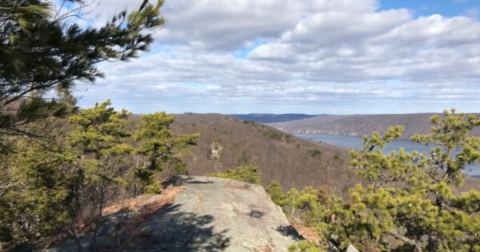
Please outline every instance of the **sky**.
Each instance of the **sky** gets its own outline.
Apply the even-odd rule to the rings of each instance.
[[[465,112],[480,112],[480,0],[242,0],[167,0],[161,11],[168,22],[165,26],[152,32],[155,41],[149,52],[141,53],[139,58],[125,62],[104,62],[97,67],[107,76],[94,84],[78,83],[76,95],[80,97],[80,107],[90,107],[109,98],[115,107],[125,108],[135,113],[151,113],[157,111],[172,113],[255,113],[366,114],[438,112],[452,108]],[[84,26],[97,26],[119,10],[138,8],[141,0],[104,0],[92,9],[91,19],[82,21]]]

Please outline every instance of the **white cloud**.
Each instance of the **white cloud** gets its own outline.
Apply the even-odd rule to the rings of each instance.
[[[468,100],[480,94],[480,21],[467,15],[452,17],[437,15],[416,18],[406,9],[381,10],[378,1],[371,0],[169,0],[163,9],[167,22],[166,27],[155,32],[156,48],[161,48],[128,63],[102,64],[101,68],[107,74],[107,79],[100,81],[98,85],[108,85],[119,99],[125,99],[134,94],[142,98],[143,103],[135,103],[135,109],[151,112],[152,105],[146,108],[139,104],[162,104],[176,112],[181,111],[184,104],[188,104],[188,110],[230,112],[251,112],[262,110],[280,113],[289,105],[293,112],[302,109],[319,107],[317,112],[323,112],[320,106],[330,107],[336,105],[347,113],[350,105],[366,113],[373,109],[379,110],[388,108],[370,105],[387,101],[397,103],[396,110],[407,104],[432,104],[418,109],[444,109],[451,105],[469,110],[476,109]],[[101,13],[105,17],[126,6],[137,6],[130,1],[103,0],[103,5],[111,7]],[[247,58],[239,58],[234,56],[237,51],[245,52]]]

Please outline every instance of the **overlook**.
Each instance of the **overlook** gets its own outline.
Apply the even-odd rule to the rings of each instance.
[[[355,252],[480,252],[480,18],[480,7],[477,0],[143,0],[0,0],[0,252],[138,252],[142,251]]]

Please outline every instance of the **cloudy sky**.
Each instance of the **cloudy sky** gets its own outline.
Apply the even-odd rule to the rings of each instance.
[[[99,66],[107,76],[93,85],[78,84],[78,93],[82,107],[89,107],[110,97],[116,107],[124,107],[136,113],[148,113],[156,111],[166,111],[170,113],[196,112],[241,113],[287,113],[330,114],[435,112],[454,107],[465,112],[480,112],[480,0],[243,0],[167,0],[162,10],[167,22],[164,27],[153,32],[156,40],[150,51],[129,62],[104,63]],[[124,0],[102,0],[101,5],[94,8],[97,20],[109,16],[125,8],[135,9],[142,1]]]

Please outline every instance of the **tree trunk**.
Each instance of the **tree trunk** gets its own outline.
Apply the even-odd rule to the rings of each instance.
[[[92,241],[90,245],[90,250],[91,252],[95,252],[96,250],[96,240],[99,227],[100,222],[101,223],[103,207],[104,207],[105,187],[105,182],[101,185],[100,194],[100,199],[98,211],[97,219],[95,222],[93,234]]]

